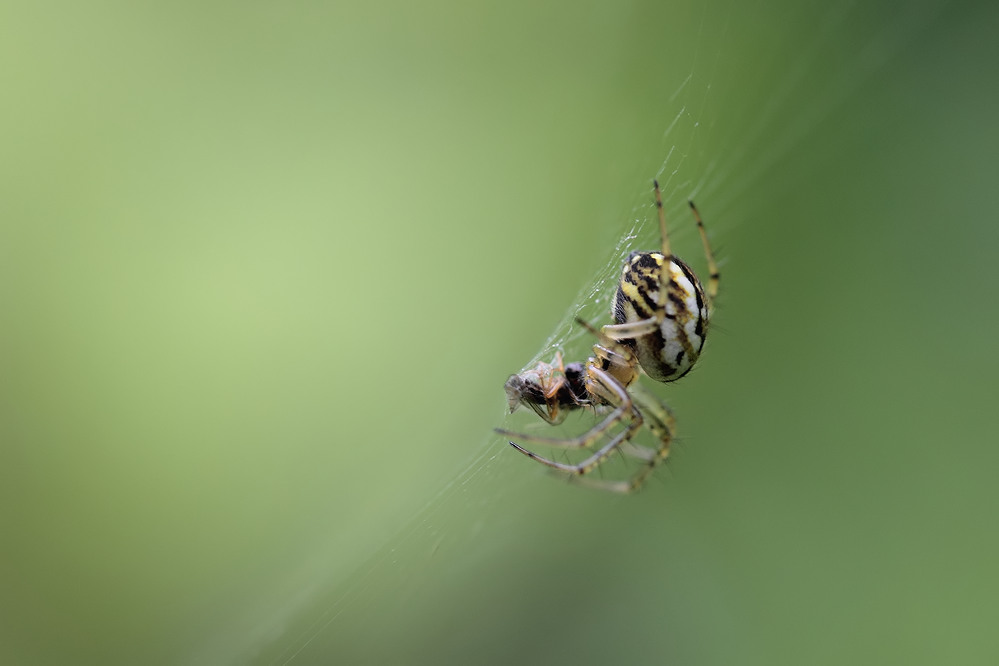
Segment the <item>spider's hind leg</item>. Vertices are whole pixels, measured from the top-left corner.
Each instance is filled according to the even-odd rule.
[[[688,201],[689,205],[693,213],[696,222],[709,269],[709,278],[707,288],[707,295],[709,300],[713,302],[718,293],[720,278],[719,270],[701,217],[693,201]]]
[[[587,477],[573,477],[570,481],[592,488],[625,494],[639,490],[657,466],[668,457],[670,447],[675,431],[675,419],[669,407],[639,384],[635,384],[631,389],[630,394],[644,416],[646,426],[656,437],[659,443],[655,448],[634,444],[630,440],[622,443],[619,447],[620,452],[642,461],[640,468],[628,479],[615,481],[598,479]]]
[[[676,424],[674,416],[669,407],[653,394],[640,386],[636,386],[631,393],[640,406],[646,417],[646,425],[658,441],[658,445],[653,449],[646,449],[654,454],[646,460],[639,469],[627,482],[627,492],[635,491],[641,488],[657,466],[664,462],[669,455],[672,441],[676,431]]]

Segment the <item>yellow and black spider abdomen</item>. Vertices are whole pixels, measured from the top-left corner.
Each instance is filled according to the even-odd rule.
[[[670,260],[666,290],[660,289],[660,276],[662,272],[663,254],[659,252],[633,252],[625,262],[621,278],[612,306],[612,314],[616,324],[632,323],[656,317],[659,309],[661,292],[665,294],[664,317],[657,331],[621,342],[634,351],[643,370],[653,379],[663,382],[673,381],[685,375],[696,362],[705,341],[709,318],[709,310],[702,286],[692,270],[681,260],[673,255]]]

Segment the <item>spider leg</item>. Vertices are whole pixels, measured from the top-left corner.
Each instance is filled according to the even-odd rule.
[[[514,448],[535,461],[560,471],[573,475],[585,475],[594,469],[618,447],[626,438],[630,438],[637,429],[630,426],[616,435],[606,444],[579,464],[568,464],[548,459],[522,447],[513,441],[509,442]]]
[[[624,365],[632,365],[636,362],[633,352],[627,347],[620,344],[620,340],[628,339],[655,330],[654,324],[656,319],[652,318],[635,322],[628,322],[624,324],[605,325],[598,330],[591,324],[578,317],[574,320],[597,338],[599,342],[595,350],[604,352],[600,357],[609,360],[614,356],[618,363]],[[640,333],[634,333],[631,329],[637,329]],[[648,332],[643,329],[653,326]]]
[[[611,341],[608,341],[615,346],[612,348],[599,343],[592,348],[597,357],[608,362],[610,365],[620,367],[634,367],[634,357],[631,351]]]
[[[671,410],[653,394],[642,385],[636,382],[630,389],[630,394],[633,400],[637,404],[645,419],[645,425],[660,442],[660,446],[654,448],[627,442],[623,443],[620,448],[623,453],[643,462],[657,464],[668,455],[668,448],[675,430],[675,419]]]
[[[654,449],[643,447],[626,442],[627,448],[622,445],[624,452],[630,454],[634,453],[633,449],[640,451],[640,455],[634,456],[643,460],[644,465],[627,480],[609,481],[588,478],[573,478],[572,482],[581,483],[589,487],[620,493],[628,493],[636,491],[642,487],[655,468],[668,457],[670,445],[675,431],[675,420],[671,411],[662,401],[639,385],[636,384],[632,389],[631,394],[635,401],[639,403],[647,421],[647,427],[659,440],[659,446]]]
[[[630,339],[656,330],[659,324],[656,318],[622,324],[605,325],[598,330],[584,320],[577,317],[575,321],[585,328],[598,339],[599,343],[592,348],[598,357],[615,366],[633,368],[637,362],[631,349],[621,344],[620,341]]]
[[[659,222],[662,245],[661,249],[663,258],[660,268],[659,290],[657,316],[660,322],[667,314],[668,292],[671,285],[671,275],[672,255],[667,228],[665,213],[658,181],[654,179],[654,191]]]
[[[644,392],[639,399],[642,403],[649,422],[648,427],[659,440],[659,444],[654,458],[646,462],[628,481],[629,491],[640,489],[656,467],[667,458],[675,429],[675,420],[672,413],[666,405],[650,393]]]
[[[710,301],[713,301],[717,295],[719,287],[720,275],[717,265],[712,252],[705,228],[699,213],[693,201],[688,201],[695,218],[709,268],[709,277],[707,289],[707,295]]]
[[[630,348],[605,334],[606,327],[598,330],[581,318],[576,318],[577,323],[585,328],[598,339],[598,343],[592,348],[601,369],[609,373],[621,386],[626,388],[632,384],[638,377],[637,367],[638,363],[634,353]],[[601,396],[605,403],[615,404],[614,396],[608,396],[605,390],[601,390],[598,383],[594,381],[592,376],[588,376],[586,383],[588,392]],[[590,358],[589,365],[595,365],[597,360]]]
[[[661,318],[657,317],[652,317],[647,319],[619,324],[609,324],[602,327],[601,330],[602,335],[611,340],[617,341],[637,338],[658,330],[661,323]],[[665,317],[665,311],[663,313]]]
[[[551,460],[530,451],[512,441],[508,442],[520,452],[538,462],[563,472],[574,475],[584,475],[591,471],[606,458],[623,442],[629,441],[643,424],[643,419],[640,413],[635,407],[625,388],[608,373],[591,363],[586,370],[588,374],[596,384],[594,390],[603,398],[616,405],[615,409],[603,422],[574,440],[562,440],[531,437],[526,439],[556,446],[565,446],[568,441],[580,447],[587,446],[596,441],[616,423],[626,420],[629,414],[631,418],[626,428],[616,434],[598,450],[578,464],[566,464]]]
[[[654,182],[654,191],[661,236],[662,246],[662,254],[667,263],[672,256],[668,234],[665,213],[660,189],[657,178]]]
[[[619,448],[623,454],[635,459],[645,462],[651,461],[656,455],[656,450],[647,446],[635,444],[632,442],[624,442]]]

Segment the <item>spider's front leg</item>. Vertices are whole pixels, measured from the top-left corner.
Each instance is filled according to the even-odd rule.
[[[658,331],[662,321],[665,317],[665,311],[661,310],[663,316],[652,317],[636,321],[617,324],[611,324],[603,326],[599,332],[608,339],[618,342],[625,340],[634,339]]]

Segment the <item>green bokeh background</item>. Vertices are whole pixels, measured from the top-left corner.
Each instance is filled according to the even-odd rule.
[[[652,663],[698,664],[995,663],[999,660],[996,398],[996,292],[999,12],[995,3],[743,3],[707,1],[660,3],[3,3],[0,7],[0,448],[0,663],[9,664]],[[652,220],[649,180],[664,181],[678,254],[703,267],[683,202],[695,195],[724,264],[716,327],[697,371],[659,392],[677,410],[682,437],[669,464],[639,496],[617,497],[558,484],[490,432],[505,421],[502,382],[537,353],[594,278],[617,270],[612,249],[634,222]],[[583,359],[589,342],[575,335],[564,351]],[[652,224],[631,245],[656,246]],[[606,302],[583,303],[598,317]]]

